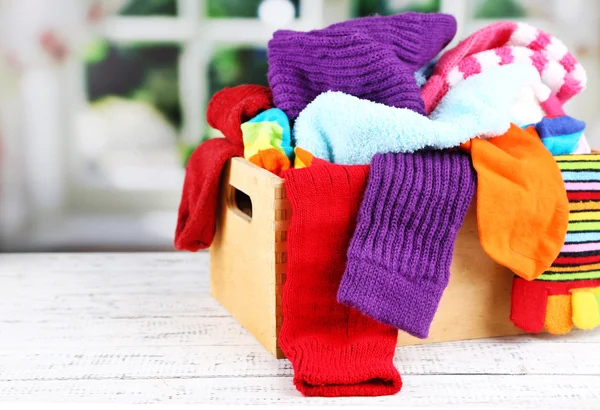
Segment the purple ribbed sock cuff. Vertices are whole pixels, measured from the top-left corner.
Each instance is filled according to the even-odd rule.
[[[396,276],[383,267],[371,261],[352,258],[348,260],[347,268],[343,277],[337,296],[339,302],[354,308],[378,321],[402,330],[416,337],[423,339],[428,337],[429,328],[436,312],[444,289],[447,283],[441,283],[435,286],[430,286],[425,282],[412,281],[402,276]]]
[[[296,32],[288,30],[276,31],[268,46],[268,57],[269,63],[268,78],[276,106],[282,109],[292,121],[316,96],[328,90],[339,91],[393,107],[406,108],[424,114],[424,104],[414,77],[416,71],[440,52],[456,33],[456,21],[452,16],[441,14],[404,13],[395,16],[362,18],[340,23],[321,30],[306,32]]]
[[[426,338],[441,297],[448,283],[455,239],[462,224],[475,190],[475,174],[468,155],[458,151],[426,151],[409,154],[378,154],[373,157],[367,186],[358,216],[356,228],[348,250],[346,269],[337,294],[338,301],[374,318],[379,321],[405,331],[419,338]]]

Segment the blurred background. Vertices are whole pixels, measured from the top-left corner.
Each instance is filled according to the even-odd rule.
[[[387,15],[409,10],[453,13],[459,22],[457,40],[499,18],[526,21],[561,38],[587,69],[589,80],[588,89],[565,108],[572,115],[587,122],[590,145],[600,148],[600,54],[598,25],[600,4],[595,0],[27,0],[0,0],[0,251],[172,250],[172,242],[186,159],[195,146],[212,135],[203,115],[209,97],[220,88],[245,83],[266,84],[266,45],[274,30],[285,27],[296,30],[317,29],[349,18],[376,14]]]

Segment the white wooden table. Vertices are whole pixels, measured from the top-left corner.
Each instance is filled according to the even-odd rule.
[[[563,337],[527,336],[398,348],[395,362],[403,377],[404,387],[398,395],[392,397],[327,399],[302,397],[292,386],[292,370],[288,361],[274,359],[219,305],[209,296],[207,253],[153,253],[141,254],[0,254],[0,401],[38,401],[150,403],[319,404],[383,404],[397,406],[443,406],[463,408],[465,404],[500,404],[507,407],[600,409],[600,331],[579,332]]]

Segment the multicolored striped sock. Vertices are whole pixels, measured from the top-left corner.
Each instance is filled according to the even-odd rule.
[[[292,163],[293,153],[289,120],[284,112],[277,108],[273,108],[260,113],[255,117],[241,125],[244,147],[244,157],[253,163],[277,175],[281,176],[283,172],[290,168]]]
[[[581,329],[590,329],[600,325],[600,153],[587,155],[568,155],[555,157],[562,174],[569,201],[569,223],[565,242],[558,257],[549,269],[534,281],[527,281],[516,276],[513,283],[511,319],[516,326],[528,332],[540,332],[545,328],[549,333],[558,334],[568,333],[574,325]]]

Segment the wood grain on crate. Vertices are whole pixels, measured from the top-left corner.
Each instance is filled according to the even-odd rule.
[[[275,187],[275,204],[274,208],[275,212],[274,237],[275,243],[275,268],[276,282],[275,286],[276,308],[276,327],[275,334],[279,335],[283,321],[282,293],[285,282],[287,266],[287,234],[292,211],[291,206],[286,196],[284,182],[280,180]],[[276,340],[276,352],[275,356],[280,358],[285,356]]]
[[[277,343],[277,335],[282,323],[281,291],[284,282],[287,265],[286,249],[287,245],[287,231],[291,214],[291,207],[285,195],[284,180],[263,169],[240,158],[233,158],[226,164],[222,179],[216,235],[210,250],[211,258],[211,294],[274,355],[284,357]],[[252,215],[250,219],[240,211],[232,199],[235,189],[244,193],[251,198]]]
[[[394,361],[404,378],[404,388],[398,396],[375,398],[316,399],[302,398],[292,385],[292,370],[288,361],[275,359],[209,295],[208,253],[162,253],[158,254],[46,254],[0,255],[0,401],[58,401],[135,403],[326,404],[361,405],[383,404],[396,407],[423,406],[463,408],[467,405],[499,404],[505,407],[598,409],[600,402],[600,332],[576,332],[566,336],[528,335],[460,342],[399,347]]]
[[[283,322],[282,301],[281,297],[287,264],[286,250],[287,233],[292,211],[290,205],[285,196],[284,180],[241,158],[235,158],[226,165],[223,177],[220,201],[220,216],[217,222],[217,234],[211,250],[212,293],[221,304],[271,352],[280,358],[284,357],[278,342],[278,334]],[[508,269],[495,263],[482,249],[478,235],[475,203],[473,203],[460,230],[455,244],[449,285],[444,294],[427,340],[418,339],[404,333],[400,334],[397,344],[404,345],[474,339],[478,338],[513,335],[521,332],[509,321],[511,287],[513,275]],[[251,221],[235,207],[231,199],[234,188],[244,192],[252,199],[252,216]]]

